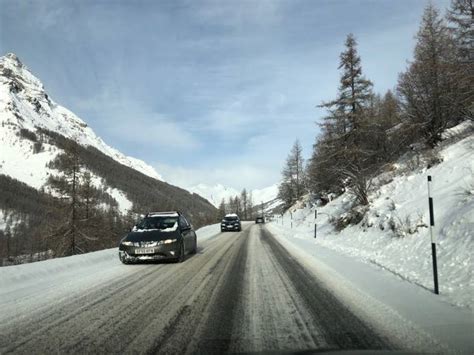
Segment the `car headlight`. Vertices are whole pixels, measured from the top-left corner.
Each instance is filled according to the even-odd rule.
[[[127,246],[133,246],[134,244],[133,242],[129,241],[124,241],[123,240],[122,245]]]
[[[167,239],[166,241],[165,239],[163,243],[166,244],[170,244],[178,241],[176,240],[178,239]]]
[[[147,244],[146,242],[144,246],[142,243],[142,246],[147,247],[155,247],[160,244],[158,243],[160,242],[148,242]]]

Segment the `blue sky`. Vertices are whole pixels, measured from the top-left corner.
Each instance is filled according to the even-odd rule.
[[[80,116],[110,145],[129,155],[145,160],[170,182],[186,187],[202,183],[210,185],[219,183],[236,188],[262,188],[277,182],[286,157],[295,139],[300,139],[306,158],[310,155],[318,130],[316,123],[325,113],[315,106],[335,96],[339,80],[338,61],[346,35],[352,31],[358,39],[364,74],[374,82],[376,92],[383,92],[395,86],[399,72],[403,71],[412,55],[414,40],[426,0],[306,0],[179,1],[47,0],[38,1],[0,0],[0,54],[14,52],[44,84],[51,97]],[[448,0],[432,1],[443,10],[450,4]]]

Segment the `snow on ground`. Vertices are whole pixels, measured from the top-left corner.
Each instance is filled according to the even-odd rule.
[[[438,264],[440,291],[440,299],[455,305],[472,309],[474,305],[474,285],[472,256],[474,252],[474,161],[471,156],[474,149],[474,136],[470,135],[456,143],[445,148],[440,152],[443,162],[431,168],[392,176],[392,181],[380,187],[371,197],[370,209],[365,218],[359,225],[347,227],[338,233],[328,220],[339,217],[352,204],[352,198],[344,194],[323,207],[318,207],[317,228],[317,239],[314,241],[314,211],[316,207],[308,203],[303,207],[292,210],[293,228],[291,228],[291,214],[287,213],[272,224],[274,229],[296,243],[300,239],[315,247],[324,247],[383,268],[404,279],[430,291],[433,287],[433,282],[427,189],[427,175],[433,176],[433,191],[435,223],[434,234],[438,240]]]
[[[471,354],[474,349],[474,339],[472,335],[474,328],[474,318],[471,309],[454,307],[432,292],[398,277],[389,271],[364,262],[353,257],[345,255],[314,242],[314,239],[303,237],[283,226],[278,221],[265,225],[290,253],[294,255],[302,264],[312,271],[325,286],[335,294],[362,319],[366,319],[381,332],[386,332],[402,339],[406,339],[407,344],[432,341],[432,348],[445,347],[442,353],[459,353]]]
[[[136,273],[138,268],[146,268],[146,265],[136,265],[132,268],[122,264],[118,257],[118,247],[105,250],[78,255],[19,265],[0,267],[0,314],[6,317],[10,314],[26,314],[32,307],[37,308],[40,304],[45,307],[50,307],[51,301],[69,297],[74,294],[80,294],[96,287],[102,286],[119,276]],[[199,243],[211,239],[220,233],[220,223],[201,228],[196,231]],[[42,297],[41,302],[35,299],[39,293]],[[16,300],[22,298],[21,306],[17,305]]]
[[[59,175],[60,173],[58,170],[47,168],[47,164],[63,151],[52,145],[43,142],[43,150],[38,153],[33,153],[33,142],[26,139],[21,139],[17,135],[17,130],[9,126],[0,129],[0,144],[2,148],[0,151],[0,173],[14,178],[28,185],[37,189],[44,187],[50,174]],[[124,214],[131,209],[132,205],[123,192],[117,189],[108,187],[103,185],[103,179],[91,172],[92,180],[94,186],[99,189],[105,188],[105,191],[118,201],[120,211]]]
[[[198,242],[203,241],[210,239],[220,233],[220,223],[216,223],[211,225],[205,226],[201,228],[196,231]]]
[[[123,192],[122,191],[115,188],[108,188],[107,191],[118,203],[120,212],[125,215],[130,209],[131,211],[133,204],[130,200],[129,201]]]
[[[21,139],[16,135],[17,131],[6,125],[4,128],[0,128],[0,143],[1,147],[0,154],[0,174],[7,175],[23,182],[37,189],[41,188],[48,179],[48,168],[46,168],[46,164],[55,158],[58,153],[58,149],[54,146],[44,143],[44,151],[34,154],[33,151],[33,142],[25,139]]]
[[[128,213],[128,211],[132,209],[133,204],[126,196],[121,190],[114,188],[109,187],[106,185],[104,185],[104,179],[90,171],[89,172],[91,176],[91,181],[93,186],[98,189],[104,189],[104,191],[113,197],[117,202],[119,211],[124,215]],[[103,208],[108,208],[105,204]]]
[[[25,288],[30,281],[34,283],[40,280],[43,283],[48,283],[48,279],[56,279],[59,274],[68,273],[88,273],[90,267],[95,269],[100,270],[106,267],[111,267],[116,264],[121,265],[118,256],[118,247],[74,256],[53,259],[34,263],[10,266],[0,267],[0,290],[4,291],[11,287],[15,288],[15,285],[20,284]],[[198,242],[208,240],[220,233],[220,223],[209,225],[196,230]]]

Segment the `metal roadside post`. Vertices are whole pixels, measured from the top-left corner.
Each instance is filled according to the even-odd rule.
[[[434,221],[433,198],[431,197],[432,185],[432,178],[429,174],[427,178],[428,180],[428,200],[429,204],[430,222],[430,231],[432,251],[433,272],[434,280],[434,293],[439,294],[438,278],[437,263],[436,241],[436,237],[433,234]]]
[[[293,228],[293,219],[292,212],[290,212],[291,224],[291,228]]]
[[[317,225],[316,221],[317,217],[317,211],[315,208],[315,213],[314,217],[315,221],[314,226],[314,238],[318,237],[317,236]]]

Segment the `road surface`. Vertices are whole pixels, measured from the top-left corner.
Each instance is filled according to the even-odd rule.
[[[190,256],[182,264],[162,263],[122,266],[128,270],[79,294],[73,293],[68,297],[61,297],[27,314],[15,313],[0,323],[0,353],[136,353],[161,354],[246,352],[351,349],[394,349],[392,342],[358,318],[287,252],[262,225],[246,224],[240,233],[222,233],[200,244],[196,255]]]

